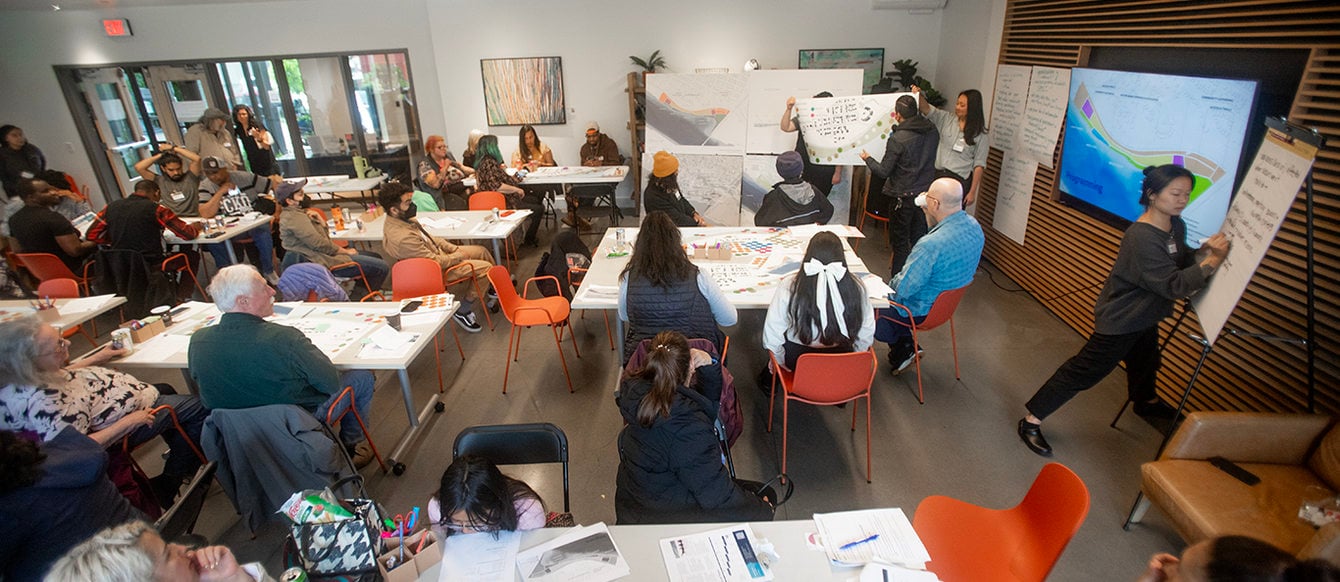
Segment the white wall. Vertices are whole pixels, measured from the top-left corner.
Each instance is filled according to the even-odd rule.
[[[122,8],[93,11],[73,10],[54,12],[0,11],[0,36],[6,44],[0,55],[0,122],[22,126],[29,139],[46,153],[49,165],[94,184],[92,166],[85,152],[51,66],[267,56],[390,49],[408,49],[424,130],[443,125],[443,109],[437,89],[437,73],[424,0],[382,0],[372,3],[355,0],[288,1],[147,8]],[[102,33],[101,18],[129,18],[134,37],[113,40]]]
[[[983,96],[983,103],[989,123],[994,83],[1007,0],[949,0],[943,13],[943,31],[939,40],[939,57],[935,76],[925,75],[947,99],[946,108],[951,108],[958,93],[968,89],[979,89]]]
[[[917,16],[904,11],[870,9],[870,0],[735,0],[731,1],[683,0],[667,3],[572,0],[557,3],[538,0],[502,0],[464,5],[456,0],[427,0],[434,41],[446,128],[424,126],[425,135],[442,131],[455,152],[463,149],[468,130],[476,128],[499,135],[504,157],[516,148],[518,127],[487,127],[479,59],[560,55],[563,61],[568,124],[536,127],[540,137],[551,147],[559,164],[576,164],[586,121],[596,120],[626,156],[631,154],[625,74],[636,69],[627,56],[645,57],[659,48],[669,64],[669,72],[693,72],[694,68],[727,67],[738,73],[747,59],[756,58],[764,68],[796,69],[799,49],[885,47],[887,64],[902,57],[921,62],[921,75],[934,79],[939,53],[940,12]],[[463,23],[463,19],[487,24],[481,27]]]

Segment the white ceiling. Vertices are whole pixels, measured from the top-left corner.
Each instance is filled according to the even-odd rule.
[[[0,10],[26,10],[53,11],[52,4],[59,5],[62,11],[73,10],[102,10],[116,8],[131,8],[173,6],[206,5],[225,3],[224,0],[2,0],[0,4]],[[262,2],[271,0],[225,0],[230,3],[251,2]]]

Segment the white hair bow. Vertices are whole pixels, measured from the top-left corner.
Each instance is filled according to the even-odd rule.
[[[838,281],[845,277],[848,268],[839,262],[835,262],[824,264],[813,258],[803,265],[803,270],[806,276],[819,276],[821,280],[816,283],[816,300],[820,310],[820,328],[824,330],[827,326],[828,305],[831,300],[837,319],[839,329],[843,336],[847,336],[848,332],[844,317],[845,307],[838,288]]]

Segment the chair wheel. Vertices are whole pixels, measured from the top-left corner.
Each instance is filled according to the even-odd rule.
[[[445,404],[441,402],[437,402],[434,407],[435,412],[440,413],[444,412],[445,408]]]
[[[406,465],[401,462],[395,462],[392,468],[392,473],[396,476],[403,475],[406,469]]]

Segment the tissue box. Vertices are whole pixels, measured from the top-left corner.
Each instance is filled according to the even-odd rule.
[[[45,309],[36,310],[37,318],[44,323],[49,324],[54,324],[58,322],[61,316],[57,307],[52,307]]]
[[[385,582],[414,582],[430,568],[441,561],[443,556],[440,543],[431,531],[423,530],[404,539],[405,549],[405,562],[387,570],[388,565],[393,560],[399,561],[400,555],[400,545],[401,541],[399,537],[387,538],[385,542],[386,551],[377,561],[380,574]],[[429,537],[417,554],[412,553],[424,536]]]
[[[731,260],[732,254],[730,248],[724,246],[719,248],[712,246],[701,247],[695,246],[693,249],[693,258],[699,260]]]

